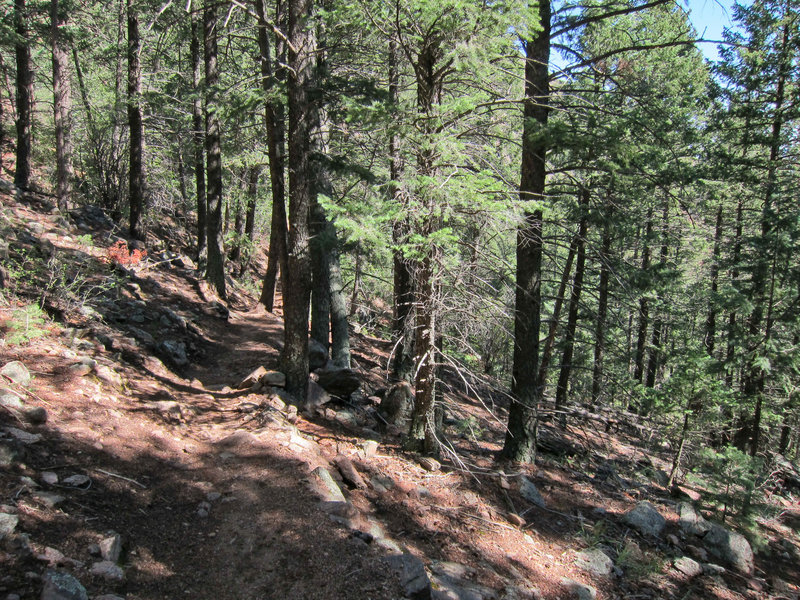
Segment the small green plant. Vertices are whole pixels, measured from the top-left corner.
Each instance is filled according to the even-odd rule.
[[[474,440],[478,440],[482,438],[484,434],[484,432],[478,420],[474,416],[470,415],[465,418],[459,419],[455,424],[455,430],[457,434],[467,437],[469,437]]]
[[[80,246],[84,246],[90,248],[94,247],[93,237],[89,234],[84,234],[77,237],[76,241]]]
[[[627,576],[633,579],[643,579],[651,575],[657,574],[663,570],[665,560],[663,556],[659,556],[656,552],[645,551],[641,549],[637,543],[631,540],[625,540],[624,546],[618,551],[616,565],[625,572]]]
[[[47,334],[47,320],[46,315],[37,304],[29,304],[12,311],[10,320],[7,322],[8,331],[5,338],[6,343],[10,345],[22,345],[32,340],[43,336]]]

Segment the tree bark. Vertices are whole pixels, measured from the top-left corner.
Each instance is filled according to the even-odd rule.
[[[529,208],[526,204],[523,224],[518,228],[516,246],[517,264],[514,327],[514,347],[512,373],[512,401],[509,412],[508,427],[501,457],[518,462],[531,462],[535,461],[538,407],[542,392],[537,383],[537,364],[539,360],[539,341],[541,317],[541,278],[543,245],[542,232],[542,208]],[[549,109],[550,8],[550,0],[539,0],[539,18],[542,29],[532,40],[524,42],[525,58],[525,89],[520,196],[522,203],[545,201],[547,138],[541,131],[547,126]]]
[[[222,175],[220,129],[218,110],[217,21],[215,0],[205,0],[204,11],[204,43],[206,107],[206,132],[205,143],[207,162],[207,201],[208,205],[207,222],[208,263],[206,270],[206,278],[214,287],[219,297],[223,300],[227,299],[225,276],[225,258],[222,225]]]
[[[721,201],[717,210],[713,251],[710,272],[710,297],[706,323],[706,328],[704,344],[707,354],[713,358],[715,350],[717,323],[718,287],[719,277],[722,233],[723,217],[723,204]]]
[[[641,384],[643,380],[644,370],[644,360],[646,352],[646,339],[649,322],[649,301],[647,296],[644,295],[640,298],[638,315],[639,314],[637,339],[634,369],[634,380]],[[650,261],[650,243],[652,235],[652,216],[648,215],[643,242],[642,258],[641,263],[641,272],[644,277],[649,277]]]
[[[59,4],[59,0],[51,0],[51,32],[54,108],[55,141],[56,145],[56,176],[57,180],[56,193],[58,207],[62,212],[67,210],[71,192],[71,184],[73,175],[70,116],[71,106],[70,81],[68,66],[68,54],[62,32],[67,20],[62,7]]]
[[[261,82],[265,97],[265,123],[267,131],[267,138],[272,199],[272,210],[269,249],[268,265],[263,282],[261,295],[259,301],[268,311],[273,312],[275,290],[279,267],[282,274],[288,267],[287,246],[287,220],[285,200],[285,188],[284,165],[285,161],[284,108],[281,102],[271,99],[277,78],[273,74],[264,0],[256,0],[256,10],[259,17],[258,37],[260,52]],[[280,64],[285,62],[285,44],[279,40],[276,44],[275,54]],[[281,12],[282,3],[278,1],[276,22],[283,23],[283,16]],[[279,69],[277,79],[284,79],[285,70]]]
[[[579,230],[577,238],[577,252],[575,272],[571,294],[560,372],[556,392],[556,408],[561,409],[566,405],[568,388],[574,352],[574,342],[578,319],[578,313],[583,283],[586,253],[586,242],[588,226],[588,219],[587,214],[589,199],[589,190],[583,190],[581,200],[582,213],[579,224]],[[565,420],[562,416],[561,421],[565,425]]]
[[[611,232],[611,220],[613,216],[613,207],[609,197],[606,212],[603,233],[599,258],[600,262],[600,274],[598,288],[598,306],[596,318],[592,382],[591,404],[593,408],[597,407],[601,400],[604,371],[605,336],[608,305],[611,244],[612,239]]]
[[[664,326],[663,318],[660,313],[654,322],[651,338],[647,368],[645,378],[645,386],[651,389],[655,387],[655,383],[660,361],[663,328]],[[662,217],[662,242],[659,255],[659,264],[662,271],[666,267],[666,263],[668,254],[668,230],[669,208],[668,199],[665,198]],[[660,281],[656,297],[656,303],[660,304],[663,297],[662,284]],[[645,409],[645,414],[650,411],[649,401]]]
[[[143,152],[144,138],[141,99],[141,67],[140,63],[141,43],[140,39],[138,15],[131,0],[126,0],[128,47],[127,45],[128,75],[127,87],[128,99],[127,107],[130,144],[129,153],[129,235],[135,239],[141,239],[142,235],[140,222],[144,206],[144,173]]]
[[[27,10],[25,0],[14,0],[14,24],[17,37],[15,45],[16,73],[16,103],[17,111],[16,127],[17,137],[16,160],[14,184],[18,189],[27,190],[30,184],[31,164],[32,107],[34,87],[31,60]]]
[[[289,73],[287,83],[288,113],[289,207],[289,226],[287,250],[287,268],[281,270],[284,304],[284,347],[281,359],[287,381],[286,390],[302,401],[306,399],[308,381],[308,325],[311,283],[309,215],[313,190],[313,175],[310,163],[310,109],[308,91],[313,82],[313,58],[316,51],[315,32],[310,22],[313,6],[312,0],[288,0],[288,59]]]
[[[207,265],[207,204],[205,174],[205,156],[204,152],[205,136],[203,113],[203,92],[202,88],[203,68],[203,58],[200,51],[201,26],[199,16],[193,12],[191,16],[191,36],[190,49],[192,65],[192,83],[193,87],[192,118],[193,157],[195,180],[197,219],[196,237],[197,241],[197,264],[199,270],[204,271]]]

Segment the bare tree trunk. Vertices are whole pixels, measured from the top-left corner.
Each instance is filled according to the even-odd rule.
[[[710,297],[706,324],[705,347],[707,352],[710,357],[714,356],[716,337],[716,326],[718,299],[717,299],[719,275],[723,218],[723,204],[721,201],[717,210],[714,241],[712,260],[710,272]]]
[[[60,210],[66,211],[71,194],[71,182],[73,178],[70,115],[71,105],[70,82],[68,67],[68,55],[61,31],[66,24],[66,19],[58,0],[51,0],[51,31],[55,135],[56,149],[57,203]]]
[[[200,49],[201,26],[197,14],[193,12],[191,16],[191,40],[190,47],[192,66],[192,81],[194,96],[192,104],[193,152],[197,213],[197,264],[199,270],[204,271],[207,265],[207,204],[205,174],[205,157],[204,153],[205,137],[203,118],[202,82],[203,72],[203,60]]]
[[[634,369],[634,378],[637,382],[642,383],[644,372],[644,360],[646,349],[646,339],[649,322],[649,302],[647,296],[643,295],[640,299],[639,304],[639,317]],[[648,215],[643,242],[641,269],[642,273],[646,274],[650,267],[650,242],[652,235],[652,216]]]
[[[535,462],[538,415],[538,406],[542,393],[537,381],[537,368],[539,360],[539,341],[541,317],[541,284],[543,247],[542,230],[542,209],[525,210],[524,223],[518,228],[516,246],[517,258],[512,392],[513,400],[509,410],[508,425],[502,457],[519,462]],[[525,54],[525,91],[520,194],[520,201],[545,201],[547,138],[534,133],[547,124],[549,111],[549,74],[551,6],[549,0],[539,0],[539,18],[542,29],[533,39],[523,43]]]
[[[285,198],[284,158],[285,154],[284,123],[284,110],[281,101],[267,100],[265,104],[265,123],[267,129],[270,178],[272,195],[272,211],[268,263],[259,301],[269,311],[273,311],[275,290],[279,267],[282,274],[288,267],[287,244],[287,220]],[[268,99],[272,95],[276,80],[273,74],[264,0],[256,0],[256,8],[259,18],[258,40],[259,40],[262,89]],[[285,44],[280,40],[276,45],[275,54],[279,63],[285,63]],[[282,23],[284,19],[281,11],[282,3],[278,1],[276,23]],[[286,71],[280,68],[277,79],[282,79]]]
[[[308,326],[311,280],[309,216],[313,190],[313,175],[309,159],[310,113],[308,90],[313,83],[313,58],[316,51],[316,40],[310,19],[313,7],[312,0],[288,0],[288,61],[289,71],[287,86],[289,127],[288,144],[289,174],[289,229],[287,249],[287,268],[281,270],[284,304],[284,345],[281,361],[287,381],[286,390],[304,402],[306,397],[309,371],[308,358]]]
[[[579,306],[583,283],[586,253],[586,241],[588,226],[588,219],[587,214],[589,199],[589,190],[583,190],[581,200],[582,212],[577,239],[577,253],[575,273],[570,300],[567,324],[564,341],[564,346],[559,378],[556,393],[556,406],[558,410],[566,405],[568,388],[574,352],[574,343],[577,326]],[[560,419],[563,426],[566,422],[563,415]]]
[[[206,135],[205,142],[207,162],[207,199],[208,203],[207,226],[208,261],[205,278],[210,281],[221,299],[227,299],[225,276],[223,232],[222,231],[222,172],[220,138],[220,128],[218,112],[217,21],[215,0],[205,0],[204,11],[204,49],[206,89]]]
[[[141,239],[140,221],[144,207],[144,175],[143,152],[144,139],[141,100],[141,71],[140,58],[141,46],[139,30],[138,14],[133,6],[131,0],[127,0],[128,68],[128,80],[127,84],[128,102],[128,119],[130,142],[129,161],[129,235],[135,239]]]
[[[16,123],[17,139],[15,175],[14,183],[16,187],[24,190],[28,189],[30,182],[31,166],[30,162],[32,126],[32,107],[34,91],[28,27],[28,16],[25,0],[14,0],[14,23],[17,39],[15,43],[16,75],[16,95],[17,117]]]
[[[663,326],[664,328],[663,318],[660,313],[654,322],[651,338],[647,368],[645,378],[645,386],[649,388],[654,388],[660,360]],[[660,249],[659,260],[659,264],[662,270],[666,267],[666,263],[668,255],[668,230],[669,208],[668,198],[665,198],[662,217],[662,243]],[[660,282],[656,298],[656,303],[660,305],[663,295]],[[649,403],[645,408],[645,414],[652,408]]]
[[[599,258],[600,262],[600,274],[598,290],[598,306],[596,318],[591,403],[594,408],[600,403],[604,371],[605,334],[607,316],[610,269],[611,235],[611,221],[613,214],[613,208],[609,197],[606,210],[604,227]]]

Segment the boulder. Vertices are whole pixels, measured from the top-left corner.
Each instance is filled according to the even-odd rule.
[[[124,579],[124,572],[119,566],[112,562],[104,560],[93,564],[90,569],[90,573],[95,576],[101,577],[107,580],[120,581]]]
[[[678,523],[681,530],[688,534],[699,536],[705,535],[711,529],[711,524],[702,517],[692,504],[685,502],[679,502],[676,507],[676,511],[679,517]]]
[[[684,556],[674,560],[673,565],[676,570],[691,578],[697,577],[703,573],[703,567],[698,562],[688,557]]]
[[[24,386],[30,385],[31,377],[30,373],[23,363],[16,361],[12,361],[3,366],[0,370],[0,374],[12,382],[19,385]]]
[[[331,398],[329,394],[316,382],[310,379],[308,383],[308,387],[305,406],[305,410],[313,410],[330,402]]]
[[[754,566],[754,558],[752,549],[748,541],[743,535],[729,530],[717,524],[713,524],[703,539],[703,544],[711,556],[716,558],[726,565],[745,575],[752,575]]]
[[[329,393],[340,398],[347,398],[359,388],[361,384],[360,378],[353,370],[346,368],[327,367],[316,371],[318,377],[317,383]]]
[[[429,600],[432,596],[431,584],[421,560],[413,555],[407,553],[401,554],[391,555],[383,559],[389,569],[397,575],[406,597],[415,600]]]
[[[521,475],[520,480],[520,492],[521,496],[533,504],[540,507],[545,508],[546,504],[544,498],[543,498],[533,482],[532,482],[527,478]]]
[[[393,385],[387,392],[384,398],[379,405],[378,412],[387,425],[391,425],[402,428],[405,428],[412,411],[414,394],[413,389],[409,383],[405,382],[400,382]]]
[[[571,593],[571,597],[577,600],[596,600],[597,596],[597,590],[591,586],[584,584],[570,578],[565,577],[561,579],[560,583],[564,587]]]
[[[51,570],[46,572],[44,579],[44,587],[41,594],[40,600],[88,600],[88,595],[86,590],[77,579],[66,573]]]
[[[612,573],[614,566],[612,559],[599,548],[592,548],[577,553],[575,562],[578,567],[597,575],[606,576]]]
[[[323,367],[327,364],[328,358],[328,350],[324,345],[315,339],[311,338],[309,341],[309,367],[310,371],[314,371]]]
[[[644,535],[658,537],[663,530],[666,522],[665,518],[657,511],[653,505],[646,501],[642,501],[635,507],[623,515],[624,522]]]
[[[318,467],[309,475],[309,482],[312,489],[324,502],[338,502],[345,503],[346,500],[339,487],[328,470],[322,467]]]
[[[0,513],[0,540],[12,534],[18,524],[19,520],[17,515],[4,513]]]
[[[158,350],[175,366],[179,368],[187,367],[190,363],[186,353],[186,347],[183,342],[175,340],[164,340],[158,344]]]

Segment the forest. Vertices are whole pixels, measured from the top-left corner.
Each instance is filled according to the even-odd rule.
[[[308,382],[309,338],[329,349],[335,366],[349,368],[351,328],[392,340],[390,379],[411,384],[414,402],[404,447],[435,456],[453,451],[441,432],[441,411],[452,385],[509,404],[501,460],[535,462],[540,424],[561,427],[575,415],[614,413],[671,444],[674,459],[670,482],[702,464],[723,479],[734,464],[746,490],[760,489],[777,459],[800,457],[800,293],[798,171],[800,108],[800,6],[796,0],[760,0],[734,7],[715,62],[704,59],[686,6],[672,0],[496,0],[383,0],[123,0],[86,3],[69,0],[5,0],[0,30],[0,173],[17,188],[51,193],[60,210],[91,204],[107,212],[135,248],[146,250],[153,227],[168,215],[195,232],[189,253],[223,305],[232,279],[257,291],[269,312],[280,289],[285,325],[281,362],[288,392],[304,399]],[[250,270],[251,255],[259,249],[269,252],[266,273]]]

